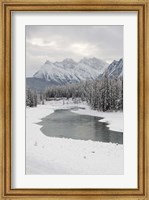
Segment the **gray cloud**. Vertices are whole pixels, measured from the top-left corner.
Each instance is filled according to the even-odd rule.
[[[57,61],[61,61],[66,58],[71,58],[77,61],[84,57],[96,57],[104,60],[110,62],[114,60],[118,60],[119,58],[123,57],[123,26],[38,26],[34,26],[30,25],[26,27],[26,75],[31,76],[35,73],[46,60],[49,60],[53,62]]]

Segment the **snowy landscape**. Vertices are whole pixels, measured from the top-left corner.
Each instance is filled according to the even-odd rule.
[[[61,175],[120,175],[124,173],[124,156],[123,133],[123,53],[122,32],[123,30],[121,26],[58,26],[41,26],[26,26],[26,117],[26,174]],[[68,47],[64,50],[64,40]]]
[[[40,130],[41,127],[36,124],[44,117],[48,115],[53,113],[56,109],[70,109],[75,105],[70,101],[63,105],[63,101],[53,101],[40,106],[26,109],[26,128],[27,126],[26,135],[26,174],[62,174],[87,175],[100,174],[104,175],[113,174],[123,174],[123,158],[124,160],[123,151],[124,153],[123,145],[110,143],[97,142],[89,140],[88,141],[49,137],[45,136]],[[84,107],[84,110],[80,109],[76,112],[79,114],[102,116],[104,122],[108,122],[108,126],[111,130],[122,131],[123,127],[123,116],[122,112],[114,113],[105,113],[101,112],[93,111],[85,104],[79,104],[78,107]]]

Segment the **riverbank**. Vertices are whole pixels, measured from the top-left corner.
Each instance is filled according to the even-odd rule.
[[[40,130],[41,126],[36,124],[41,121],[41,118],[45,117],[50,114],[54,112],[55,109],[67,109],[76,106],[83,108],[72,112],[76,112],[79,114],[88,110],[88,106],[84,103],[75,104],[75,106],[71,100],[69,101],[52,101],[48,102],[44,105],[40,105],[34,108],[27,108],[26,111],[26,174],[76,174],[81,175],[100,174],[104,175],[113,174],[123,174],[123,145],[119,145],[110,143],[106,143],[91,141],[86,141],[69,139],[61,138],[48,137],[43,134]]]

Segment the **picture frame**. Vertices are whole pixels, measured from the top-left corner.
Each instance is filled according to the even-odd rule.
[[[0,72],[0,89],[1,93],[0,98],[1,106],[0,125],[1,129],[0,140],[0,155],[1,159],[0,163],[1,169],[0,175],[1,179],[0,190],[1,199],[32,199],[36,198],[45,199],[90,199],[88,198],[97,199],[129,199],[143,200],[149,198],[148,184],[149,176],[148,172],[149,168],[148,158],[149,152],[148,119],[149,114],[148,101],[149,96],[148,93],[148,76],[149,72],[148,65],[149,55],[148,57],[149,47],[149,33],[148,28],[149,24],[148,20],[149,6],[148,1],[136,1],[132,0],[124,1],[104,1],[94,0],[91,2],[84,0],[74,1],[46,1],[22,0],[15,1],[13,0],[9,1],[1,1],[0,11],[2,12],[0,43],[0,59],[1,65]],[[13,135],[11,129],[12,106],[11,99],[12,95],[11,82],[11,74],[13,69],[11,67],[12,58],[11,45],[12,40],[11,35],[12,31],[11,22],[11,12],[21,11],[25,12],[30,11],[72,11],[70,12],[85,11],[138,11],[138,156],[138,188],[136,189],[95,189],[46,189],[12,189],[11,184],[12,173],[11,171],[12,163],[12,147],[11,143]]]

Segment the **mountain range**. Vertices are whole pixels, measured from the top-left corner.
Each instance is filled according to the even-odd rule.
[[[110,65],[106,62],[100,59],[94,57],[92,58],[84,58],[79,61],[80,62],[76,62],[72,59],[68,58],[65,59],[61,62],[50,62],[48,59],[41,67],[33,76],[34,77],[26,78],[26,83],[28,88],[29,87],[32,89],[40,91],[46,89],[48,86],[53,85],[63,85],[69,83],[69,84],[73,83],[77,83],[81,81],[90,80],[94,80],[103,77],[105,72],[107,72],[110,78],[122,76],[123,74],[123,58],[118,61],[114,60]]]

